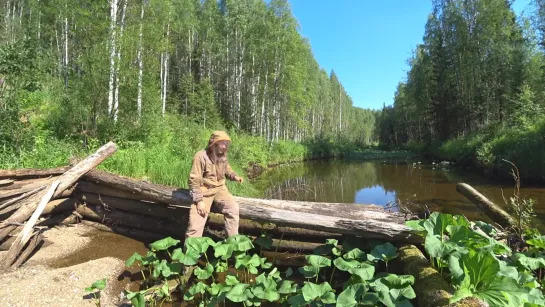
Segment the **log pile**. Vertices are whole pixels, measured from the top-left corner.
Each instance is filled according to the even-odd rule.
[[[116,151],[115,143],[110,142],[102,147],[96,152],[80,162],[66,170],[59,176],[51,176],[47,179],[28,182],[17,188],[8,189],[12,186],[18,186],[12,178],[3,182],[10,182],[2,187],[8,190],[0,195],[0,206],[9,216],[0,221],[0,241],[4,240],[19,226],[23,226],[10,246],[8,251],[1,260],[0,267],[4,269],[12,267],[18,268],[42,240],[40,230],[36,231],[34,226],[45,209],[50,200],[61,197],[65,191],[72,187],[80,178]],[[27,178],[31,172],[24,171],[6,172],[5,176]],[[42,171],[37,171],[37,177],[45,176]],[[58,175],[59,169],[53,174]]]
[[[114,232],[148,242],[168,236],[182,239],[186,228],[191,198],[187,190],[136,180],[93,169],[116,150],[115,144],[109,143],[94,154],[72,166],[50,169],[0,170],[0,250],[10,250],[0,261],[2,268],[17,268],[42,240],[41,229],[48,226],[83,222],[96,228]],[[404,225],[405,218],[403,214],[387,212],[380,206],[370,205],[330,203],[319,203],[234,197],[239,205],[241,218],[239,232],[251,236],[257,236],[265,232],[273,235],[275,247],[290,249],[311,250],[327,238],[340,238],[344,235],[350,235],[401,242],[421,243],[421,238]],[[213,210],[207,222],[208,234],[222,233],[224,217]]]

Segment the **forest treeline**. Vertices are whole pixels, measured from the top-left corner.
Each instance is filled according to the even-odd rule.
[[[226,129],[234,139],[230,155],[234,169],[241,173],[253,163],[266,164],[323,156],[328,157],[358,150],[375,141],[375,111],[355,107],[334,71],[327,72],[317,63],[308,40],[299,34],[299,27],[287,0],[117,0],[83,1],[49,0],[5,0],[0,7],[0,168],[64,166],[72,156],[80,156],[113,139],[121,149],[101,166],[116,173],[184,187],[194,153],[204,147],[212,129]]]
[[[157,122],[169,117],[180,125],[190,121],[198,124],[204,129],[226,128],[264,138],[269,143],[280,140],[304,141],[318,138],[333,141],[341,140],[364,145],[373,142],[374,112],[355,107],[333,70],[329,74],[317,64],[308,41],[298,33],[298,25],[287,0],[140,0],[79,1],[53,0],[7,0],[0,8],[3,20],[0,30],[0,75],[3,80],[0,95],[0,141],[3,146],[19,147],[39,130],[49,132],[56,138],[141,140]]]
[[[405,79],[398,84],[393,106],[384,107],[377,119],[377,132],[381,144],[388,146],[406,146],[410,148],[424,150],[440,157],[480,166],[486,170],[503,173],[511,167],[501,159],[510,160],[520,167],[522,176],[545,180],[545,118],[543,113],[545,104],[545,0],[534,0],[521,16],[516,16],[510,0],[434,0],[432,11],[427,20],[422,44],[418,45],[409,61],[410,67]]]

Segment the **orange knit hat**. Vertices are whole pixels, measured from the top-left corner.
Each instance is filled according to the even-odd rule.
[[[231,142],[231,140],[229,136],[226,132],[222,131],[214,131],[210,137],[208,145],[208,147],[212,146],[214,144],[219,141],[227,141]]]

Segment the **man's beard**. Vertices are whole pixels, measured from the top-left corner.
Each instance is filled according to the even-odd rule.
[[[218,148],[214,145],[213,146],[209,151],[209,157],[215,165],[218,162],[224,162],[227,158],[227,150],[224,151],[220,153]]]

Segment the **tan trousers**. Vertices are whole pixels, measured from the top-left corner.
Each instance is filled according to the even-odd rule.
[[[202,237],[207,218],[213,203],[217,206],[220,212],[224,215],[225,229],[227,236],[238,235],[239,219],[239,209],[238,205],[234,200],[232,196],[226,188],[225,188],[212,195],[203,197],[203,202],[207,212],[203,218],[197,211],[196,204],[193,204],[190,209],[189,220],[185,236],[186,238],[191,237]]]

